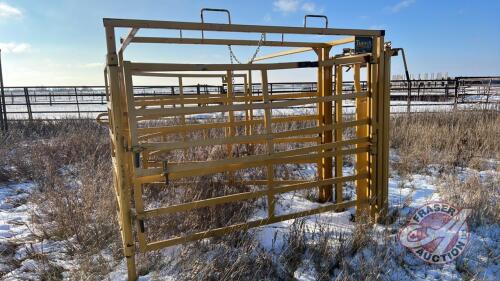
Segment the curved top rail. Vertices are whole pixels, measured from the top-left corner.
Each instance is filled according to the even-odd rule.
[[[200,14],[201,18],[201,22],[204,23],[204,16],[203,12],[207,11],[216,12],[223,12],[227,13],[228,19],[228,23],[231,24],[231,16],[229,10],[225,9],[206,8],[202,8]]]
[[[323,18],[325,21],[325,28],[328,28],[328,17],[324,15],[317,15],[309,14],[304,16],[304,28],[308,27],[307,26],[307,19],[308,17]]]
[[[204,24],[204,12],[223,12],[227,14],[228,18],[228,24],[231,24],[231,16],[229,10],[225,9],[207,8],[202,8],[200,12],[201,19],[201,23]],[[202,36],[202,41],[204,38],[204,31],[203,29],[201,30]]]

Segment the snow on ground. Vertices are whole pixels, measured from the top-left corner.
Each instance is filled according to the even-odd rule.
[[[55,241],[41,240],[32,222],[32,214],[36,207],[28,201],[30,194],[35,186],[32,182],[25,182],[23,183],[0,183],[0,275],[6,273],[1,280],[40,280],[40,272],[52,268],[59,268],[64,271],[68,271],[75,268],[75,264],[70,259],[64,250],[64,244],[71,241]],[[46,260],[39,258],[44,254],[47,258]]]
[[[71,241],[39,241],[32,230],[30,212],[34,207],[27,200],[34,185],[30,183],[5,183],[0,185],[0,271],[9,273],[3,276],[4,280],[37,279],[35,273],[42,265],[40,260],[33,259],[33,253],[43,253],[48,255],[51,265],[61,268],[65,273],[76,268],[76,264],[64,252],[63,244]],[[385,278],[389,280],[460,280],[464,271],[471,271],[485,280],[495,280],[500,274],[499,258],[500,254],[500,225],[491,225],[478,227],[471,232],[470,244],[464,255],[454,263],[443,265],[430,265],[420,260],[396,242],[390,244],[395,257],[389,261]],[[394,224],[388,227],[398,228],[403,224],[407,216],[424,203],[440,199],[439,188],[445,184],[438,166],[430,165],[423,173],[410,175],[404,178],[394,173],[390,176],[389,187],[389,199],[391,210],[398,209],[399,216]],[[355,209],[351,208],[343,212],[328,212],[305,218],[306,235],[312,235],[318,231],[318,225],[333,233],[350,234],[355,227],[351,219]],[[262,247],[277,256],[290,230],[292,220],[252,229]],[[292,192],[279,195],[276,208],[276,214],[291,213],[314,208],[323,205],[309,200],[301,192]],[[480,180],[486,181],[498,175],[499,160],[491,160],[491,167],[484,171],[469,169],[457,169],[458,178],[463,181],[472,176],[479,176]],[[316,273],[313,265],[306,258],[294,274],[297,280],[315,280]],[[176,280],[175,276],[167,275],[170,270],[166,269],[159,272],[152,272],[140,277],[141,281],[157,280]],[[126,280],[126,263],[122,259],[108,276],[112,280]],[[375,253],[374,249],[368,248],[355,255],[351,261],[355,265],[359,259],[370,259]],[[258,209],[252,219],[266,217],[266,209]],[[301,172],[307,176],[311,171],[307,166],[303,166]],[[166,250],[164,258],[172,258],[172,250]],[[16,261],[19,265],[13,266],[9,259]],[[382,231],[385,227],[377,226],[377,230]],[[347,167],[348,173],[352,173],[352,167]],[[69,274],[62,274],[68,280]],[[496,257],[496,261],[489,258]]]

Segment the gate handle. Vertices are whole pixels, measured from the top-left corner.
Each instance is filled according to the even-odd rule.
[[[304,28],[308,27],[307,26],[307,19],[308,17],[323,18],[325,21],[325,28],[328,28],[328,20],[327,16],[323,15],[316,15],[308,14],[310,15],[305,15],[304,18]]]
[[[109,114],[106,112],[102,113],[99,113],[96,118],[96,122],[101,125],[105,125],[108,126],[109,124]],[[103,118],[104,116],[108,116],[108,120],[107,122],[102,120],[102,116]]]
[[[201,17],[201,21],[202,25],[204,24],[204,13],[205,11],[216,12],[223,12],[227,14],[228,18],[228,23],[231,24],[231,18],[230,11],[226,9],[205,8],[202,8],[200,13]],[[201,30],[202,34],[202,40],[204,39],[204,35],[203,26],[202,28]]]

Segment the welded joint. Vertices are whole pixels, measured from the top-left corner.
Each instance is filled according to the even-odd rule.
[[[133,257],[135,254],[135,247],[132,243],[132,245],[128,244],[126,245],[125,245],[124,249],[124,253],[125,257],[130,258],[128,257]]]

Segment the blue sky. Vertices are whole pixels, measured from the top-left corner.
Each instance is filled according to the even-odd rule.
[[[451,75],[500,75],[500,1],[432,0],[335,1],[304,0],[234,1],[158,1],[148,0],[138,1],[124,0],[120,1],[90,0],[0,0],[0,41],[5,82],[6,86],[29,85],[103,85],[102,70],[105,53],[105,41],[102,17],[108,17],[188,21],[199,21],[199,12],[202,7],[225,8],[230,10],[233,23],[301,26],[304,14],[323,14],[328,16],[330,27],[386,29],[386,40],[392,41],[394,47],[405,47],[411,73],[428,73],[447,72]],[[229,62],[227,47],[223,46],[201,48],[197,46],[174,47],[165,45],[161,46],[135,46],[129,50],[129,59],[146,61],[205,62]],[[253,49],[234,48],[243,61],[252,55]],[[392,73],[397,74],[403,73],[400,58],[394,58]],[[208,15],[207,21],[222,22],[225,17],[218,15]],[[314,73],[305,73],[297,80],[308,81],[314,80]],[[292,59],[315,59],[310,55],[305,54]],[[260,54],[270,53],[277,50],[272,48],[264,48]],[[275,80],[287,80],[286,76],[275,75]],[[195,33],[186,33],[185,36],[200,36]],[[258,35],[253,34],[248,37],[258,39]],[[320,21],[312,22],[313,25],[321,25]]]

